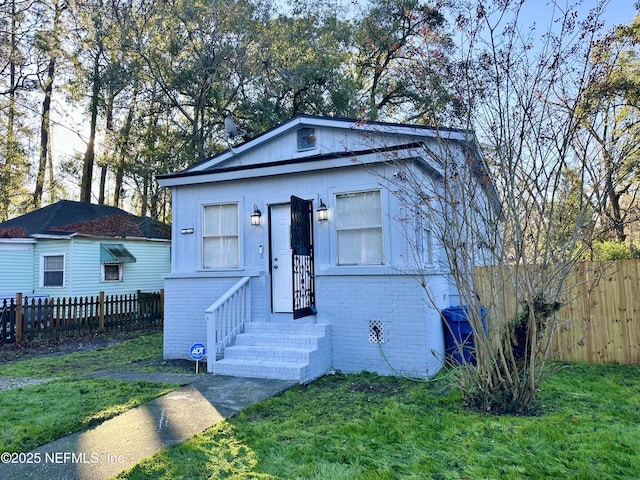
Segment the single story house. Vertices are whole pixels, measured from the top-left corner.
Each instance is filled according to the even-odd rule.
[[[298,379],[302,384],[333,370],[348,372],[374,371],[380,374],[430,378],[443,366],[445,348],[440,310],[459,302],[448,273],[437,260],[442,253],[425,224],[415,229],[420,271],[427,271],[429,296],[417,279],[416,259],[400,221],[402,206],[385,180],[402,161],[417,173],[438,179],[440,164],[426,150],[437,151],[436,145],[443,142],[464,161],[470,153],[481,160],[473,135],[466,131],[301,115],[184,171],[159,176],[159,185],[172,188],[173,248],[171,271],[165,277],[164,358],[189,358],[190,346],[200,343],[206,345],[208,370],[217,374]]]
[[[25,296],[36,294],[52,297],[72,297],[95,296],[101,291],[108,295],[134,293],[138,291],[158,291],[163,288],[163,274],[170,272],[171,240],[170,226],[147,217],[136,216],[116,207],[64,200],[0,223],[0,297],[14,297],[18,291]]]

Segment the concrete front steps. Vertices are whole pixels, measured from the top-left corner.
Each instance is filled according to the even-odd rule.
[[[244,333],[237,335],[234,345],[224,349],[224,358],[213,363],[212,368],[214,374],[242,377],[290,380],[296,380],[303,385],[327,373],[331,366],[331,351],[330,328],[328,324],[261,322],[247,322],[244,326]]]

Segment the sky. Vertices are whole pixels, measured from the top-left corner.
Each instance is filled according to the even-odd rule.
[[[602,18],[605,23],[605,28],[609,29],[614,26],[623,23],[630,23],[636,15],[637,11],[633,5],[639,0],[609,0],[606,4]],[[573,5],[580,0],[527,0],[524,9],[525,14],[537,23],[541,28],[549,25],[555,4],[560,8],[566,8],[567,5]],[[581,4],[577,9],[581,17],[586,16],[588,12],[598,4],[598,0],[581,0]]]
[[[634,6],[637,0],[610,0],[603,16],[605,21],[610,25],[617,25],[623,23],[630,23],[638,12]],[[586,4],[594,4],[596,3],[592,0],[590,1],[584,3]]]

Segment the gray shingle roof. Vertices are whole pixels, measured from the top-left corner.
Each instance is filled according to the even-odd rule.
[[[80,234],[113,237],[132,237],[169,240],[171,235],[171,230],[169,226],[151,218],[135,216],[117,207],[65,200],[58,202],[15,218],[0,223],[0,237],[27,237],[35,235],[59,235]]]

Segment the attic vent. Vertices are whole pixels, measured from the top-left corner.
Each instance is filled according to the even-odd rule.
[[[369,343],[384,343],[384,328],[382,320],[369,320]]]
[[[314,128],[302,128],[297,131],[297,150],[300,151],[310,150],[315,148],[316,141],[315,130]]]

